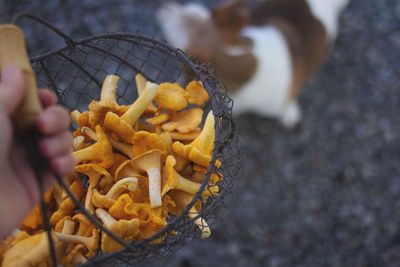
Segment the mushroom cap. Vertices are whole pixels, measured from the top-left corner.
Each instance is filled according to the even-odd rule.
[[[141,171],[145,171],[151,168],[160,168],[161,162],[161,158],[164,154],[164,151],[163,151],[159,149],[151,149],[153,150],[149,150],[142,154],[134,158],[131,162],[134,167]]]
[[[24,219],[22,223],[21,229],[25,229],[31,231],[36,229],[43,224],[43,220],[40,208],[37,204],[33,209]]]
[[[76,233],[76,235],[85,236],[89,236],[92,231],[94,227],[87,217],[83,214],[81,213],[75,214],[72,218],[73,221],[77,221],[79,223],[79,227]]]
[[[207,168],[211,160],[211,157],[214,145],[215,137],[215,131],[214,127],[215,123],[214,117],[211,110],[207,116],[207,117],[203,128],[199,136],[189,144],[185,145],[178,141],[174,142],[173,147],[173,151],[178,155],[189,158],[193,162]]]
[[[115,173],[114,179],[116,180],[114,181],[118,181],[124,178],[129,177],[135,177],[142,176],[136,172],[133,167],[131,163],[131,160],[127,159],[129,160],[126,160],[119,165]]]
[[[133,219],[131,220],[120,220],[110,225],[109,230],[116,234],[118,236],[122,238],[127,241],[134,240],[138,235],[140,231],[140,221],[137,219]],[[102,251],[108,253],[113,252],[118,250],[122,248],[122,246],[105,233],[103,233],[102,238]]]
[[[201,123],[203,114],[203,110],[198,108],[194,108],[192,109],[188,109],[177,113],[173,115],[173,120],[162,125],[162,129],[163,129],[169,132],[176,130],[181,133],[188,133],[195,130],[199,125]]]
[[[75,166],[74,170],[79,173],[82,173],[88,176],[89,180],[89,183],[93,184],[94,187],[98,182],[101,176],[111,176],[109,172],[104,168],[101,166],[97,164],[82,164],[80,165]]]
[[[209,101],[209,97],[207,92],[204,88],[201,82],[197,81],[192,81],[186,86],[187,98],[187,99],[190,104],[194,104],[198,106],[203,106],[205,102]]]
[[[129,194],[121,194],[115,202],[113,206],[109,208],[109,212],[116,220],[123,219],[128,220],[134,218],[134,214],[130,213],[128,208],[127,207],[135,203],[133,201]]]
[[[84,162],[97,163],[102,167],[107,169],[111,167],[113,163],[113,154],[112,147],[109,141],[107,136],[98,124],[95,129],[96,133],[97,142],[94,144],[81,150],[76,151],[71,154],[76,160],[77,164]]]
[[[132,139],[133,149],[133,153],[135,157],[136,157],[145,153],[151,150],[158,149],[165,152],[167,151],[167,147],[163,141],[157,134],[144,131],[138,131],[140,132],[136,132]]]
[[[123,163],[127,160],[129,160],[129,158],[122,154],[118,153],[114,153],[114,161],[112,166],[109,170],[109,171],[114,178],[116,176],[116,172],[122,163]]]
[[[159,89],[155,98],[155,101],[160,108],[168,109],[169,110],[178,111],[184,109],[188,104],[186,97],[186,91],[177,83],[161,83]]]
[[[128,143],[130,143],[135,132],[131,126],[126,122],[123,120],[116,114],[110,111],[111,112],[107,112],[104,121],[104,129],[115,134],[121,142],[122,141]]]
[[[190,132],[186,133],[182,133],[175,131],[169,133],[171,137],[173,140],[182,141],[192,141],[198,137],[201,131],[198,128]]]
[[[94,190],[93,193],[92,199],[92,203],[95,207],[99,208],[108,209],[115,203],[115,200],[107,197],[106,196],[101,194],[96,190]]]
[[[74,259],[79,253],[82,254],[86,254],[87,252],[87,248],[82,244],[76,244],[71,250],[66,253],[65,257],[63,260],[64,265],[69,266],[74,266]]]
[[[146,119],[146,122],[153,125],[157,125],[167,122],[169,118],[168,114],[164,113],[161,113],[151,118]]]
[[[47,232],[42,232],[23,239],[16,243],[5,252],[3,259],[2,266],[37,266],[45,263],[50,252],[48,247]]]

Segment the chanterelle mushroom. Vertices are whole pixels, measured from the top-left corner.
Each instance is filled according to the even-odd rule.
[[[201,122],[203,114],[203,110],[198,108],[192,108],[194,109],[189,109],[182,111],[179,112],[173,115],[173,119],[170,121],[162,125],[162,129],[171,132],[175,130],[176,130],[181,133],[188,133],[195,130]]]
[[[132,127],[132,126],[127,123],[127,122],[123,120],[116,114],[112,112],[107,112],[107,113],[104,120],[104,129],[115,134],[118,138],[120,140],[127,143],[130,143],[133,136],[135,132]]]
[[[104,120],[105,115],[108,111],[117,112],[121,112],[122,108],[118,104],[116,100],[116,93],[118,81],[119,81],[119,77],[115,75],[107,75],[103,83],[103,84],[99,101],[93,101],[88,105],[89,111],[89,121],[92,126],[98,125],[102,125]]]
[[[98,247],[99,239],[99,230],[95,228],[92,231],[92,235],[91,237],[87,237],[69,234],[58,233],[54,233],[57,238],[57,239],[63,242],[74,243],[80,243],[86,246],[86,247],[88,251],[87,256],[94,256]]]
[[[10,249],[5,252],[3,259],[2,266],[6,267],[11,266],[47,266],[46,261],[49,256],[50,252],[48,245],[47,232],[41,232],[41,233],[30,236],[21,240],[13,245]]]
[[[108,212],[103,209],[97,209],[96,214],[101,220],[107,228],[118,236],[128,241],[134,239],[138,236],[139,232],[140,222],[138,219],[126,220],[122,220],[116,221]],[[122,246],[111,238],[110,236],[103,232],[101,245],[103,252],[113,252],[118,250],[122,248]]]
[[[133,191],[137,189],[138,185],[138,179],[134,177],[127,177],[116,182],[107,193],[106,195],[102,195],[95,190],[94,191],[93,193],[92,202],[95,207],[102,208],[109,208],[114,204],[116,199],[125,191]]]
[[[175,209],[171,209],[171,213],[175,214],[177,217],[183,209],[192,201],[193,197],[194,196],[183,191],[175,190],[170,193],[171,197],[175,203],[176,204],[176,208]],[[209,226],[207,222],[201,217],[200,218],[199,214],[195,204],[189,211],[188,216],[188,217],[192,219],[196,218],[193,222],[198,226],[202,233],[201,238],[206,238],[210,236],[211,235],[211,231]]]
[[[77,164],[85,161],[99,164],[102,168],[108,168],[112,166],[113,162],[113,158],[112,147],[106,135],[100,126],[96,126],[96,132],[97,142],[94,144],[81,150],[76,151],[71,154],[75,159]]]
[[[160,108],[162,108],[174,111],[178,111],[184,109],[188,104],[187,100],[186,99],[186,91],[177,83],[161,83],[159,89],[155,98],[155,101]]]
[[[94,209],[93,205],[91,201],[93,193],[94,188],[96,187],[99,181],[102,176],[107,176],[107,177],[111,176],[109,172],[107,170],[96,164],[82,164],[84,165],[79,165],[75,167],[75,171],[79,173],[82,173],[87,175],[89,179],[89,185],[87,191],[85,203],[85,209],[86,209],[92,214],[94,214]]]
[[[136,168],[147,173],[149,181],[149,192],[151,207],[153,208],[158,207],[162,205],[161,194],[161,158],[164,153],[161,149],[154,149],[149,151],[148,151],[132,160],[132,165]]]
[[[214,116],[211,110],[206,119],[203,129],[198,137],[194,141],[187,145],[185,145],[178,141],[174,142],[173,147],[174,152],[178,155],[188,158],[195,163],[205,167],[209,167],[208,166],[210,162],[214,144],[215,136],[214,123],[215,125]]]
[[[169,191],[173,189],[176,189],[184,191],[191,194],[196,194],[199,189],[202,185],[200,183],[196,183],[182,176],[177,172],[175,171],[174,167],[176,162],[174,157],[170,155],[169,155],[166,160],[165,167],[164,165],[163,175],[165,176],[164,180],[165,179],[162,191],[162,196],[163,196]]]
[[[196,81],[192,81],[187,85],[186,89],[188,102],[191,104],[194,104],[198,106],[203,106],[205,102],[209,101],[209,97],[207,92],[204,88],[201,82]]]
[[[142,93],[137,99],[121,117],[121,119],[128,123],[129,125],[133,127],[133,126],[136,122],[153,100],[155,97],[159,88],[159,85],[149,82],[146,83],[146,88]]]

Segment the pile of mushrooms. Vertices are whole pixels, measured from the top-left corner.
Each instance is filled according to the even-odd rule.
[[[75,172],[65,178],[65,183],[91,214],[95,216],[111,231],[127,241],[147,239],[167,225],[170,216],[178,216],[199,190],[210,163],[215,139],[214,118],[212,111],[208,113],[203,124],[203,106],[208,100],[208,95],[200,81],[191,81],[184,90],[178,83],[165,83],[157,84],[147,81],[140,73],[135,78],[139,97],[129,106],[118,105],[116,92],[119,76],[109,75],[105,78],[101,92],[100,100],[90,102],[87,111],[82,112],[75,110],[70,113],[77,128],[74,132],[73,156],[76,160]],[[45,195],[58,256],[64,266],[72,266],[85,262],[100,251],[107,253],[121,249],[120,245],[98,229],[77,209],[72,201],[60,187],[54,186]],[[36,206],[22,223],[20,229],[15,231],[10,237],[0,243],[0,266],[46,266],[50,263],[47,239],[44,231],[40,209]],[[223,177],[216,172],[211,174],[208,185],[201,198],[191,209],[188,215],[201,230],[202,238],[210,237],[211,231],[207,223],[199,214],[202,205],[212,194],[218,194],[219,189],[217,184]],[[220,167],[222,162],[216,161],[216,168]],[[152,243],[162,242],[162,237]]]

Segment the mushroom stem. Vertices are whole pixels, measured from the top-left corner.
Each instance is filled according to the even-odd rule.
[[[77,123],[79,119],[79,118],[82,114],[80,111],[76,110],[75,110],[71,112],[70,115],[73,121]]]
[[[57,233],[56,231],[55,234],[58,240],[65,242],[76,243],[80,243],[84,245],[88,248],[91,247],[94,239],[93,237],[87,237],[69,234]]]
[[[131,145],[126,144],[116,141],[112,139],[110,139],[110,142],[113,147],[120,152],[132,159],[134,157],[132,147]]]
[[[109,140],[108,140],[112,146],[114,148],[130,158],[133,158],[133,154],[132,147],[131,145],[126,144],[113,140],[115,139],[109,138]],[[95,132],[91,129],[88,127],[82,127],[81,132],[86,135],[90,138],[95,141],[97,141],[97,137]]]
[[[117,222],[106,210],[99,208],[100,209],[96,209],[95,213],[108,229],[111,225]]]
[[[104,105],[111,106],[112,104],[116,103],[116,96],[117,84],[119,80],[119,77],[115,75],[107,75],[103,83],[100,98],[100,103]]]
[[[161,190],[161,177],[160,168],[150,168],[146,170],[146,171],[148,175],[149,183],[149,195],[151,202],[151,207],[153,208],[158,207],[162,205]]]
[[[146,84],[146,88],[142,93],[137,99],[121,117],[121,119],[125,121],[130,125],[133,127],[136,122],[153,100],[155,98],[159,85],[155,84],[156,83],[147,82]]]
[[[136,190],[138,186],[138,178],[134,177],[129,177],[122,179],[115,183],[107,193],[105,196],[105,197],[116,200],[118,197],[122,192],[123,191],[127,190],[132,191]]]
[[[194,222],[202,232],[201,239],[206,238],[210,236],[211,235],[211,231],[209,226],[208,223],[200,216],[199,218],[199,214],[196,208],[194,207],[193,207],[189,210],[188,217],[191,219],[193,219],[197,217],[197,219],[194,220]]]
[[[80,150],[73,152],[72,155],[74,158],[77,164],[87,160],[93,159],[95,156],[100,154],[98,152],[101,147],[102,146],[98,143],[97,143],[90,146]]]
[[[72,264],[73,262],[73,266],[76,266],[84,263],[87,262],[87,258],[83,256],[84,255],[80,252],[77,252],[73,259]]]

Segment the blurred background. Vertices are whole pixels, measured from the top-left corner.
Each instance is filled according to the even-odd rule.
[[[242,172],[227,203],[228,209],[221,213],[218,220],[212,224],[213,234],[210,239],[195,241],[176,252],[158,259],[151,259],[136,266],[144,267],[157,266],[198,267],[209,266],[335,266],[346,267],[400,266],[400,12],[400,0],[352,0],[342,17],[339,37],[332,47],[329,56],[315,77],[301,93],[300,103],[305,115],[301,125],[292,131],[285,130],[275,121],[251,114],[238,117],[239,134],[246,154]],[[119,31],[138,31],[158,37],[162,37],[154,12],[162,1],[82,0],[38,0],[32,1],[0,0],[0,22],[6,22],[17,12],[28,11],[44,17],[75,38],[83,37],[96,33]],[[57,47],[63,41],[30,23],[21,23],[28,34],[31,55],[36,55]],[[199,1],[210,7],[215,6],[219,1]]]

